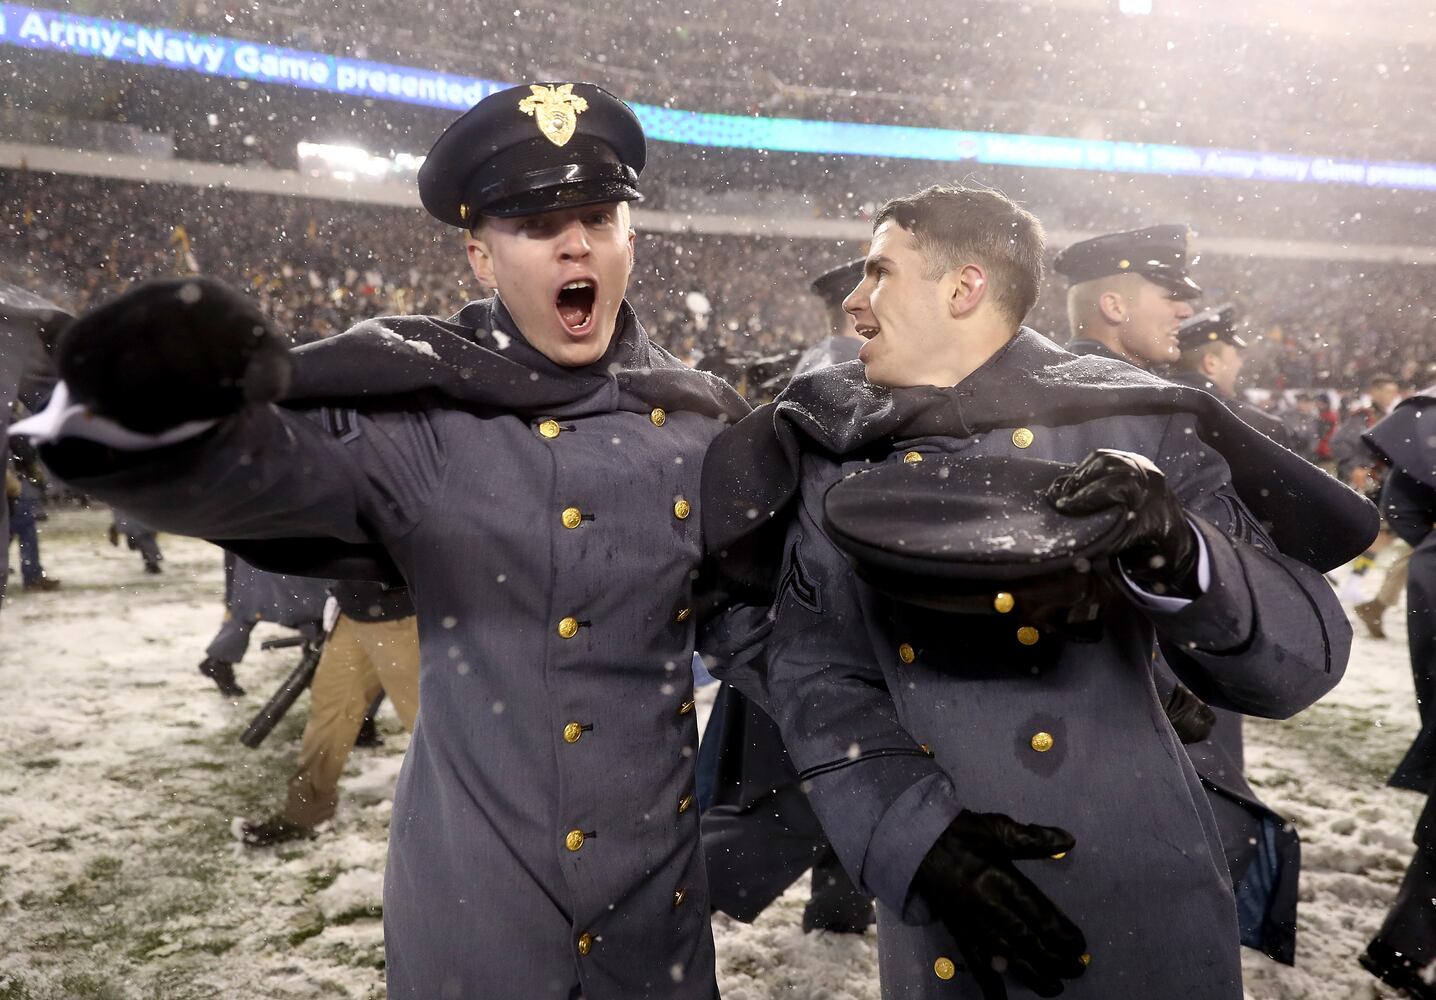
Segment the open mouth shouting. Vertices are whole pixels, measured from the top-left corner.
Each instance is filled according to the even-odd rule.
[[[556,293],[555,306],[557,314],[566,333],[574,339],[581,339],[593,332],[597,298],[597,280],[588,276],[567,281]]]

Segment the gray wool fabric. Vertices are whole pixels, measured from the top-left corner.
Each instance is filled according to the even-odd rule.
[[[406,579],[418,613],[421,648],[420,711],[395,795],[384,901],[388,993],[392,998],[505,997],[604,1000],[712,1000],[716,995],[713,947],[692,777],[697,738],[690,665],[694,644],[693,586],[701,553],[698,481],[704,450],[723,425],[712,413],[662,408],[592,372],[581,374],[591,389],[526,415],[431,394],[369,400],[341,410],[312,404],[247,409],[198,441],[107,465],[82,448],[50,447],[50,460],[68,480],[166,530],[223,539],[321,538],[382,549]],[[545,371],[545,384],[558,385],[564,373]],[[397,356],[385,346],[376,363]]]
[[[1340,680],[1349,651],[1351,630],[1330,588],[1316,570],[1279,553],[1234,492],[1227,463],[1197,435],[1194,414],[1171,412],[1068,420],[1061,423],[999,426],[971,433],[888,439],[885,455],[837,456],[808,449],[801,452],[798,503],[788,522],[775,619],[766,638],[766,670],[731,663],[725,677],[773,714],[830,840],[850,874],[878,898],[881,986],[886,1000],[981,996],[951,936],[911,887],[924,854],[960,810],[989,811],[1072,831],[1077,845],[1065,858],[1018,865],[1085,931],[1092,964],[1063,994],[1074,998],[1155,997],[1237,1000],[1242,996],[1237,913],[1212,812],[1193,767],[1166,718],[1154,684],[1152,653],[1158,643],[1176,675],[1202,698],[1224,709],[1283,718],[1311,704]],[[833,483],[876,462],[903,462],[910,452],[1017,457],[1076,463],[1098,446],[1137,452],[1155,461],[1199,529],[1212,570],[1209,590],[1180,611],[1152,610],[1129,593],[1105,608],[1100,642],[1067,644],[1053,667],[1015,671],[1010,661],[977,657],[952,617],[904,606],[863,584],[825,532],[822,499]],[[1034,384],[1020,367],[996,365],[986,373],[1019,399]],[[1012,998],[1033,996],[1008,978]]]

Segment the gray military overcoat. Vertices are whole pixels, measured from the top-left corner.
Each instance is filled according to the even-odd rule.
[[[252,408],[227,421],[201,442],[132,468],[86,475],[54,447],[52,466],[88,490],[169,531],[219,538],[324,538],[382,547],[407,581],[418,612],[421,644],[420,712],[395,795],[384,903],[389,996],[396,998],[623,1000],[716,997],[713,948],[692,776],[697,740],[690,664],[694,645],[693,588],[700,556],[698,482],[704,450],[722,426],[704,396],[738,415],[743,405],[723,383],[684,369],[652,345],[625,307],[618,353],[581,372],[558,369],[523,343],[505,312],[472,306],[448,324],[409,319],[372,322],[335,347],[362,366],[339,375],[377,384],[396,369],[457,392],[500,369],[515,391],[555,400],[574,379],[584,392],[521,415],[451,398],[401,396],[346,408]],[[671,385],[654,389],[646,365],[661,365]],[[496,346],[488,324],[509,329]]]
[[[801,453],[798,504],[791,518],[765,673],[731,670],[727,678],[769,706],[843,865],[879,900],[880,971],[886,1000],[980,996],[954,941],[911,887],[921,859],[960,810],[989,811],[1072,831],[1077,845],[1065,858],[1019,865],[1083,930],[1093,959],[1084,976],[1068,985],[1065,997],[1241,1000],[1238,920],[1208,799],[1156,696],[1152,668],[1154,644],[1160,639],[1178,676],[1202,697],[1224,708],[1282,718],[1314,702],[1340,679],[1349,649],[1350,627],[1321,573],[1278,553],[1237,497],[1226,462],[1200,439],[1192,414],[1169,412],[993,427],[981,432],[893,439],[848,461],[814,450]],[[1101,642],[1068,644],[1049,670],[1016,670],[1010,660],[979,661],[951,618],[899,604],[861,583],[824,529],[822,501],[829,486],[874,462],[914,462],[933,455],[1004,456],[1075,463],[1099,447],[1137,452],[1158,464],[1202,535],[1211,575],[1206,593],[1180,610],[1156,610],[1132,593],[1106,608]],[[994,380],[993,390],[1020,400],[1038,389],[1031,370],[1068,357],[1027,333],[959,388],[974,397],[972,380]],[[1009,979],[1012,997],[1033,996]]]

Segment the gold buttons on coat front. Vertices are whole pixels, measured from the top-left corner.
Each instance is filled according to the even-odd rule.
[[[1067,855],[1066,851],[1054,854],[1050,856],[1051,860],[1063,860]]]
[[[1031,737],[1030,744],[1033,750],[1040,753],[1044,753],[1050,750],[1054,744],[1054,738],[1050,733],[1043,731],[1039,731]]]
[[[583,932],[577,939],[577,951],[582,956],[587,956],[591,951],[594,940],[593,935],[587,932]]]
[[[666,422],[666,413],[664,409],[655,407],[651,411],[649,415],[652,423],[655,427],[662,427]]]
[[[686,898],[686,889],[680,888],[673,893],[673,906],[676,908],[682,904]]]
[[[956,970],[954,962],[950,959],[946,957],[939,957],[934,963],[933,969],[936,976],[942,980],[949,980],[953,978]]]
[[[693,803],[693,796],[689,795],[685,795],[679,800],[677,810],[679,814],[685,813],[690,808]]]
[[[561,638],[568,639],[572,638],[577,634],[579,627],[578,621],[572,617],[565,617],[559,622],[557,630]]]
[[[683,498],[679,498],[675,503],[673,509],[675,517],[681,520],[685,519],[691,514],[691,507],[690,502]]]
[[[571,744],[578,742],[581,738],[583,729],[581,725],[577,722],[569,722],[564,727],[562,733],[565,742]]]
[[[585,841],[585,835],[581,830],[575,829],[568,832],[565,838],[565,847],[571,852],[576,852],[581,849]]]
[[[915,658],[915,650],[909,643],[902,643],[898,648],[898,654],[901,661],[906,664],[910,664],[914,662]]]
[[[1036,628],[1029,626],[1023,626],[1017,630],[1016,636],[1019,643],[1030,646],[1036,644],[1040,638],[1040,633]]]
[[[582,513],[580,509],[576,507],[567,507],[562,512],[561,517],[561,521],[564,527],[568,529],[576,529],[582,522]]]
[[[561,430],[560,425],[554,419],[546,419],[538,425],[539,432],[544,438],[551,439],[555,438],[560,435]]]
[[[916,451],[909,451],[904,455],[903,460],[906,463],[911,464],[923,462],[923,458],[922,454]]]
[[[695,707],[695,702],[690,700],[682,703],[678,711],[678,715],[686,715],[692,713]]]
[[[691,608],[685,607],[678,611],[675,617],[675,622],[680,623],[687,621],[691,615]]]
[[[1091,965],[1092,957],[1090,953],[1085,953],[1080,956],[1079,960],[1084,967]]]
[[[993,607],[999,613],[1005,614],[1011,611],[1015,606],[1015,599],[1012,594],[1005,592],[1000,592],[994,596]]]
[[[1034,434],[1030,429],[1024,428],[1017,428],[1012,435],[1012,441],[1015,446],[1020,449],[1026,449],[1034,442]]]

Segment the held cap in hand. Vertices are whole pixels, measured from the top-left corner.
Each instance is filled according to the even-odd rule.
[[[115,299],[83,314],[61,334],[55,355],[59,373],[77,402],[133,431],[154,434],[189,420],[226,418],[247,404],[281,399],[289,385],[293,365],[285,342],[251,301],[213,278],[188,277],[141,283]]]

